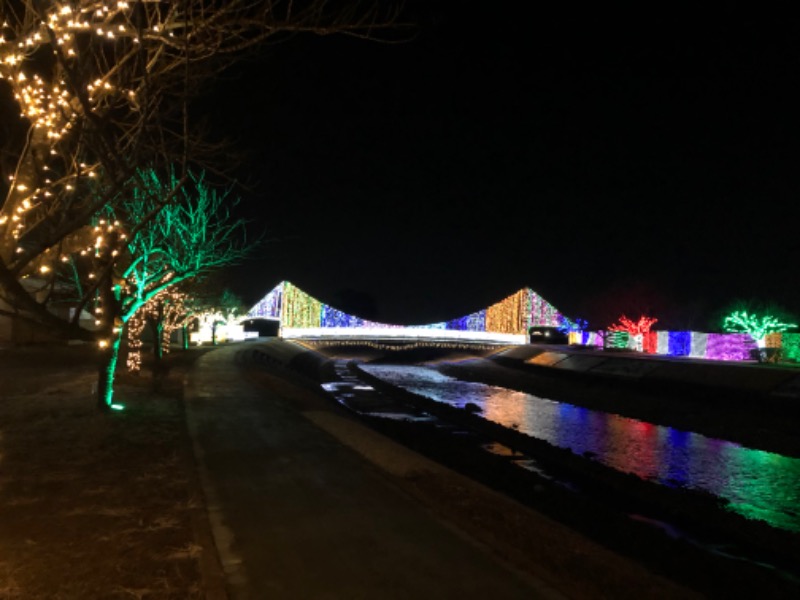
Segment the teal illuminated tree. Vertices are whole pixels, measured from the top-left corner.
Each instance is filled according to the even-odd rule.
[[[104,408],[113,407],[113,381],[124,330],[131,318],[154,299],[163,298],[166,291],[206,273],[241,261],[255,245],[246,241],[244,220],[231,217],[230,210],[233,203],[229,198],[230,191],[221,194],[206,183],[203,176],[189,174],[187,183],[182,183],[175,171],[163,177],[152,170],[141,174],[138,179],[147,183],[144,189],[134,189],[132,195],[118,204],[115,209],[107,209],[107,218],[102,222],[119,224],[99,243],[97,252],[89,258],[96,270],[96,290],[94,312],[104,315],[99,332],[102,352],[98,391],[98,405]],[[129,231],[124,230],[126,222],[132,224]],[[162,203],[161,198],[167,199],[169,203]]]
[[[774,316],[769,314],[761,314],[751,313],[745,310],[738,310],[731,313],[726,316],[723,321],[723,329],[728,332],[733,333],[745,333],[751,336],[759,348],[765,348],[766,336],[772,333],[779,333],[798,326],[796,324],[783,322]]]

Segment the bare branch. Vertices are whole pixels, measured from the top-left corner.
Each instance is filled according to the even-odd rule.
[[[93,278],[80,282],[76,308],[92,307],[100,296],[110,297],[111,284],[126,241],[98,235],[101,216],[126,211],[124,202],[149,189],[137,175],[148,170],[164,173],[176,168],[183,174],[193,171],[226,174],[219,159],[224,147],[197,128],[188,109],[190,99],[218,74],[267,42],[277,42],[301,34],[341,34],[390,43],[409,35],[410,28],[398,22],[402,1],[366,0],[185,0],[178,2],[147,0],[106,3],[99,0],[77,0],[61,3],[44,0],[15,0],[0,3],[0,87],[13,96],[0,105],[3,138],[0,142],[0,299],[13,308],[9,311],[58,329],[48,303],[66,296],[55,275],[63,259],[82,266],[94,254]],[[123,229],[135,237],[175,196],[161,193],[139,222],[126,222]],[[34,294],[20,283],[24,278],[39,278],[50,286],[47,294]],[[73,322],[62,321],[64,335],[74,335]]]

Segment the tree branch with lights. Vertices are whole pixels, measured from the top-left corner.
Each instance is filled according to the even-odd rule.
[[[192,316],[192,311],[187,305],[187,293],[179,285],[161,292],[150,299],[128,320],[126,329],[127,355],[126,364],[130,372],[136,373],[140,371],[142,362],[141,355],[142,335],[146,326],[150,325],[153,337],[153,356],[158,361],[169,351],[172,332],[183,327]]]
[[[639,320],[633,321],[624,314],[619,317],[618,322],[608,327],[609,332],[626,332],[634,342],[636,350],[643,351],[644,336],[650,332],[652,327],[658,320],[657,318],[640,315]]]
[[[652,325],[656,323],[659,319],[653,317],[641,316],[637,321],[633,321],[625,315],[621,315],[618,320],[618,322],[608,327],[608,331],[623,331],[628,333],[633,336],[648,333],[651,329]]]
[[[188,183],[179,184],[177,172],[163,178],[151,172],[137,178],[150,182],[147,190],[134,189],[134,195],[107,209],[107,218],[104,223],[137,223],[131,235],[122,231],[107,238],[98,236],[97,243],[103,243],[88,262],[108,266],[99,277],[94,311],[104,315],[106,327],[100,330],[108,337],[99,340],[105,354],[98,389],[100,406],[112,406],[114,373],[125,328],[138,312],[142,311],[142,318],[169,300],[181,285],[208,272],[238,263],[245,258],[255,245],[246,241],[244,220],[232,217],[230,210],[234,202],[229,199],[229,192],[220,193],[206,183],[202,175],[189,174]],[[178,188],[175,200],[142,223],[141,218],[152,213],[160,195],[171,193]],[[103,258],[112,255],[117,259],[109,263]]]
[[[126,254],[124,235],[138,241],[156,232],[145,227],[168,207],[173,207],[172,218],[196,224],[202,218],[197,205],[182,203],[189,172],[226,173],[220,165],[226,148],[210,139],[194,121],[190,103],[211,80],[267,41],[277,41],[299,33],[351,35],[370,39],[391,38],[404,29],[397,20],[400,3],[378,1],[331,3],[327,1],[185,0],[181,2],[72,1],[20,0],[0,3],[0,118],[4,135],[0,143],[0,315],[26,321],[64,339],[109,342],[117,324],[111,318],[132,314],[127,298],[140,298],[169,287],[179,274],[226,264],[198,247],[198,254],[184,254],[169,246],[128,249],[127,277],[141,276],[140,264],[169,264],[159,274],[159,283],[130,296],[117,297],[120,288],[113,281]],[[136,214],[138,221],[124,219],[132,208],[124,203],[135,196],[145,200],[149,211]],[[94,267],[80,281],[74,269],[66,286],[64,265],[82,265],[88,262]],[[171,184],[170,190],[147,181],[154,172]],[[162,219],[155,227],[166,233],[172,225]]]
[[[739,310],[731,313],[724,318],[723,323],[723,328],[726,332],[733,333],[745,333],[751,336],[759,348],[764,348],[766,336],[772,333],[781,333],[798,326],[797,324],[787,323],[781,321],[773,315],[765,314],[760,315],[743,310]]]

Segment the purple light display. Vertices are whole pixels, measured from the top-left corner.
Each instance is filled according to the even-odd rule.
[[[738,334],[725,334],[709,333],[707,339],[706,354],[706,358],[717,360],[731,360],[736,361],[747,360],[751,358],[750,351],[757,347],[755,342],[750,335],[744,333]]]
[[[256,318],[281,319],[281,312],[283,293],[283,284],[281,283],[272,290],[254,306],[250,310],[246,316],[250,318]]]

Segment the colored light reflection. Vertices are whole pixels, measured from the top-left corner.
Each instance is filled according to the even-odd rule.
[[[462,407],[469,401],[482,407],[484,418],[587,457],[619,470],[663,485],[706,491],[728,502],[728,509],[747,518],[760,519],[777,528],[800,532],[800,516],[797,512],[800,501],[800,459],[748,448],[726,441],[590,409],[493,386],[456,380],[424,366],[367,365],[365,370],[391,383],[438,401]]]
[[[666,439],[664,445],[668,452],[668,454],[664,459],[667,465],[666,473],[662,473],[663,481],[667,484],[676,487],[684,487],[689,483],[690,465],[691,433],[669,427],[662,428]]]

